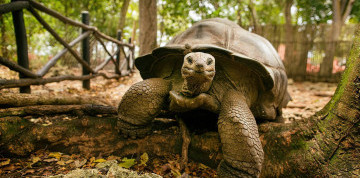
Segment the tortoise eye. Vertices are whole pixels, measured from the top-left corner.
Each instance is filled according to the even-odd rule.
[[[211,58],[208,58],[207,61],[207,65],[211,65],[213,61]]]
[[[188,63],[191,64],[193,63],[193,60],[191,56],[190,55],[187,59]]]

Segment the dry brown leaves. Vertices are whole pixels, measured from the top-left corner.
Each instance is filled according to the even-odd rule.
[[[106,176],[108,169],[102,164],[110,160],[117,160],[119,166],[125,168],[133,170],[142,173],[146,172],[149,173],[155,173],[167,178],[173,177],[177,177],[186,175],[200,177],[216,177],[216,171],[203,164],[190,161],[187,165],[184,170],[180,170],[180,155],[172,155],[165,157],[152,157],[144,153],[136,157],[132,158],[123,157],[123,158],[113,155],[105,157],[87,157],[75,154],[69,155],[58,152],[51,152],[44,150],[39,150],[28,157],[20,158],[0,158],[0,177],[23,177],[44,176],[48,176],[62,174],[66,174],[69,172],[78,168],[87,169],[99,168],[101,174]]]

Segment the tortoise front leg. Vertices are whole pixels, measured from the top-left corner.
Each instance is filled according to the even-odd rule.
[[[259,177],[264,157],[262,146],[259,137],[258,130],[255,119],[250,110],[243,95],[235,91],[229,91],[224,96],[218,122],[218,128],[222,145],[222,150],[224,158],[221,162],[218,168],[218,177],[224,178],[235,177]]]
[[[126,92],[121,101],[118,108],[118,114],[119,116],[117,125],[120,130],[124,135],[125,137],[129,136],[132,138],[140,137],[144,137],[151,129],[151,121],[165,108],[171,86],[170,82],[160,78],[152,78],[137,83],[131,86],[129,90]]]

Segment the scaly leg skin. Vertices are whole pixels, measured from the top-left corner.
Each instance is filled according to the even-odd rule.
[[[166,105],[166,104],[171,86],[170,82],[160,78],[152,78],[137,83],[130,87],[130,89],[126,92],[121,101],[118,108],[118,112],[119,116],[118,120],[117,125],[119,129],[125,137],[129,136],[134,139],[143,137],[147,135],[151,130],[151,122],[160,112]]]
[[[250,110],[246,102],[245,98],[241,93],[234,91],[228,91],[223,99],[218,124],[218,128],[222,145],[222,150],[224,158],[221,162],[218,168],[218,177],[222,178],[241,177],[259,177],[264,157],[262,146],[259,137],[258,130],[255,119]]]

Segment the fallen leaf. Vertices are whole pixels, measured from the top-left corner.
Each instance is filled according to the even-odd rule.
[[[201,169],[211,169],[209,167],[201,163],[200,162],[198,167]]]
[[[171,165],[169,163],[167,164],[166,164],[161,167],[161,171],[164,172],[171,169]]]
[[[67,160],[69,161],[65,161],[64,164],[69,164],[74,162],[74,160]]]
[[[101,163],[106,161],[107,160],[100,158],[102,159],[97,159],[93,162],[97,163]]]
[[[134,164],[135,166],[135,159],[130,159],[124,158],[120,161],[122,161],[119,165],[118,163],[119,166],[125,168],[129,168],[133,166]]]
[[[47,156],[52,157],[59,159],[61,158],[61,153],[59,152],[52,152]]]
[[[111,156],[108,157],[107,160],[120,160],[120,157],[111,155]]]
[[[29,174],[33,174],[35,171],[35,169],[28,169],[28,171],[27,169],[23,175]]]
[[[52,173],[49,171],[45,171],[45,173],[44,171],[42,175],[45,176],[50,176]]]
[[[58,161],[56,164],[64,166],[65,164],[65,162],[63,161]]]
[[[59,160],[55,158],[48,158],[50,159],[45,159],[42,161],[47,162],[54,162]]]
[[[62,159],[66,158],[64,159],[71,159],[71,156],[70,155],[66,155],[62,154],[61,157]]]
[[[8,159],[7,160],[0,162],[0,167],[10,164],[10,161],[12,160]]]
[[[70,157],[73,159],[78,158],[81,156],[74,154],[73,153]]]
[[[138,165],[142,165],[146,166],[147,161],[148,163],[149,158],[147,153],[146,152],[144,153],[140,156],[140,164]]]
[[[174,177],[180,177],[181,175],[182,174],[178,171],[180,170],[172,169],[171,168],[171,173],[172,173]]]
[[[3,171],[12,171],[20,168],[20,167],[13,165],[15,164],[11,164],[2,168]]]
[[[65,117],[62,119],[67,120],[72,120],[68,117]]]
[[[74,162],[75,167],[79,168],[80,167],[84,165],[87,161],[86,159],[81,160],[83,161],[77,160]]]
[[[34,164],[41,160],[40,157],[32,157],[32,164]]]
[[[91,157],[89,161],[90,161],[90,163],[94,162],[95,161],[95,157]]]

